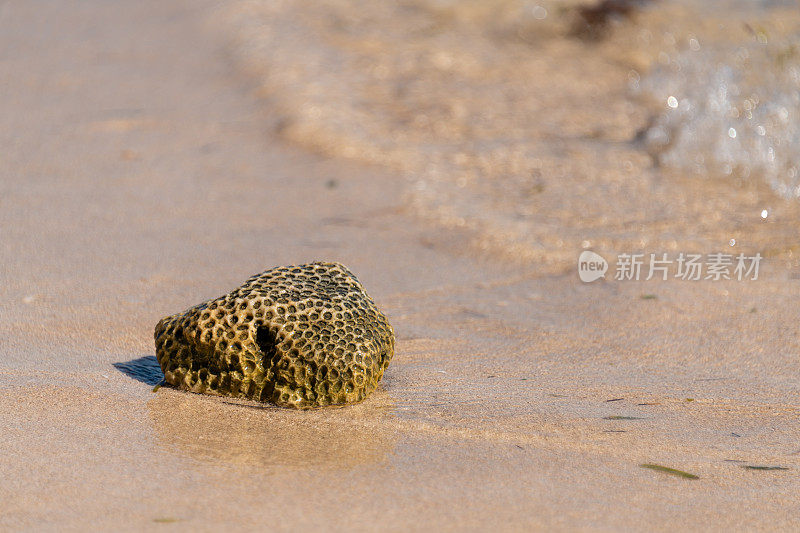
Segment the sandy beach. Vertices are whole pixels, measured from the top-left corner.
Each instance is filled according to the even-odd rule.
[[[437,216],[423,195],[409,197],[408,175],[422,168],[382,160],[387,151],[362,161],[308,141],[300,118],[286,127],[286,105],[247,62],[247,49],[231,35],[229,3],[204,0],[39,3],[10,0],[0,5],[0,296],[0,529],[10,531],[294,530],[365,531],[695,530],[797,530],[800,526],[800,324],[796,308],[800,289],[796,201],[777,196],[767,186],[751,183],[726,199],[716,181],[697,186],[722,198],[704,211],[694,190],[677,194],[681,182],[633,155],[633,185],[612,188],[620,176],[589,175],[586,196],[545,217],[540,210],[565,198],[556,183],[528,221],[543,249],[510,233],[490,242],[481,236],[505,226],[453,224]],[[339,261],[353,270],[389,319],[398,338],[395,356],[375,394],[356,406],[303,412],[162,388],[152,335],[158,319],[227,292],[266,268],[316,260]],[[649,236],[642,251],[764,252],[758,280],[646,281],[580,281],[575,268],[584,238],[609,259],[638,245],[634,228]],[[593,202],[595,192],[622,213],[647,191],[646,201],[676,199],[654,214],[643,202],[641,223],[601,226],[596,212],[583,235],[577,215]],[[633,134],[645,118],[634,113],[628,122],[605,124]],[[692,474],[694,479],[642,466],[655,464]],[[690,222],[703,214],[703,231],[693,235]],[[608,158],[634,151],[612,145]],[[566,128],[573,122],[553,115],[549,121]],[[768,201],[770,217],[761,225],[759,214]],[[559,162],[545,157],[543,172]],[[717,211],[718,204],[747,208]]]

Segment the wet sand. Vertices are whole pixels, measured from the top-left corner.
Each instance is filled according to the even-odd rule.
[[[559,271],[476,253],[467,235],[412,218],[402,202],[403,179],[382,168],[314,156],[273,136],[270,126],[277,118],[253,81],[233,68],[226,37],[215,22],[217,2],[138,2],[115,6],[99,1],[36,4],[12,0],[0,6],[0,103],[2,107],[0,175],[0,296],[0,516],[0,528],[10,530],[293,529],[373,530],[584,529],[588,530],[749,529],[790,530],[800,527],[797,472],[800,468],[798,270],[791,253],[766,261],[756,282],[581,282],[566,262]],[[299,413],[161,388],[154,393],[152,328],[160,317],[223,293],[264,268],[316,259],[337,260],[351,267],[392,322],[398,337],[397,353],[378,391],[360,406]],[[696,474],[694,481],[641,467],[651,462]],[[782,470],[745,470],[745,465],[786,467]]]

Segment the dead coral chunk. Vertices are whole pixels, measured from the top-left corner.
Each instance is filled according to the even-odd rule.
[[[193,392],[246,398],[301,409],[353,403],[363,400],[375,389],[394,353],[394,333],[387,319],[378,309],[354,274],[339,263],[318,263],[274,268],[252,277],[229,294],[193,307],[183,313],[165,317],[155,327],[156,355],[168,384]]]

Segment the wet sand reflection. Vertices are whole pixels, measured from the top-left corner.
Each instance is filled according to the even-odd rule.
[[[393,406],[390,397],[380,389],[363,403],[345,408],[333,408],[311,411],[295,411],[249,402],[191,394],[163,388],[148,403],[149,416],[154,426],[158,443],[170,451],[199,461],[279,467],[345,469],[384,462],[392,454],[397,438],[396,431],[388,421],[392,418],[391,411]]]

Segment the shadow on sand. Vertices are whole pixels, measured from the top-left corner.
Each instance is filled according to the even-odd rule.
[[[154,386],[162,382],[164,376],[159,364],[155,356],[146,356],[124,362],[113,363],[114,367],[125,375],[143,383]]]

